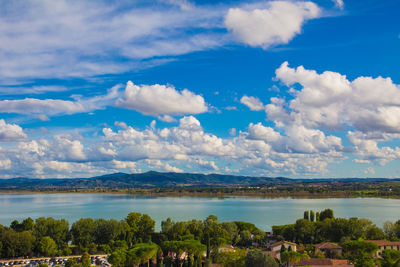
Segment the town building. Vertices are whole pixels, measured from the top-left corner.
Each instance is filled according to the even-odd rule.
[[[381,257],[382,253],[383,250],[387,249],[391,249],[395,250],[400,251],[400,241],[395,241],[377,240],[365,240],[366,242],[370,242],[376,244],[379,248],[377,252],[376,250],[375,257]]]
[[[322,252],[324,253],[326,257],[330,258],[334,258],[342,254],[342,247],[339,245],[332,243],[328,242],[324,242],[319,244],[314,245],[315,249],[315,254]]]

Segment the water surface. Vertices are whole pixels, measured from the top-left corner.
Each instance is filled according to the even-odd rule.
[[[236,197],[219,198],[215,197],[148,197],[124,195],[102,194],[87,194],[59,193],[55,194],[0,194],[0,224],[9,225],[13,219],[21,220],[29,217],[33,218],[42,217],[65,218],[71,223],[82,217],[124,219],[128,213],[132,211],[149,214],[156,222],[156,230],[159,230],[161,221],[169,217],[176,221],[194,219],[203,219],[212,214],[216,215],[220,221],[242,220],[254,223],[263,230],[270,230],[272,225],[277,225],[293,223],[297,219],[302,217],[305,210],[321,211],[326,208],[333,209],[336,217],[351,217],[368,218],[381,227],[385,221],[395,221],[400,219],[400,199],[358,198],[308,199]]]

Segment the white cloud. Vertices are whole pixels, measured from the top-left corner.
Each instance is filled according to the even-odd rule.
[[[290,68],[286,61],[276,71],[276,77],[288,86],[296,84],[301,84],[300,90],[290,89],[295,97],[287,103],[283,99],[271,98],[271,104],[265,105],[268,119],[274,121],[277,126],[289,129],[296,126],[295,132],[300,133],[301,126],[306,131],[319,131],[316,136],[321,140],[325,139],[322,132],[316,129],[331,130],[351,129],[346,138],[354,145],[353,152],[360,157],[359,162],[374,162],[381,165],[398,158],[400,154],[398,147],[380,147],[378,142],[386,142],[400,137],[400,118],[395,115],[400,113],[400,86],[396,84],[389,78],[359,77],[352,81],[348,80],[346,76],[336,72],[326,71],[320,74],[313,70],[308,70],[301,66],[297,68]],[[340,151],[340,141],[332,137],[326,137],[328,141]],[[297,140],[297,144],[302,144],[301,140]]]
[[[249,96],[251,97],[244,95],[240,100],[240,102],[250,108],[250,110],[255,111],[257,111],[264,110],[264,106],[262,102],[256,97]]]
[[[282,44],[286,44],[293,39],[295,35],[299,34],[305,21],[318,17],[320,13],[319,7],[312,2],[273,1],[269,3],[269,8],[265,9],[256,9],[248,11],[240,8],[230,8],[225,18],[225,26],[241,41],[253,47],[259,46],[266,49],[273,45]]]
[[[206,6],[197,7],[184,0],[164,0],[172,4],[179,5],[180,10],[170,5],[159,6],[155,9],[153,4],[143,3],[139,5],[135,2],[125,1],[110,4],[108,1],[90,1],[86,0],[75,2],[66,0],[52,1],[38,1],[30,0],[22,2],[7,1],[0,1],[0,10],[8,10],[0,15],[0,61],[0,77],[10,79],[85,77],[104,74],[112,74],[162,63],[164,59],[150,59],[159,56],[172,56],[222,46],[226,41],[223,33],[217,34],[212,29],[218,26],[227,7],[211,7]],[[201,33],[189,33],[188,29],[195,27],[201,29]]]
[[[156,84],[154,85],[144,85],[138,86],[129,81],[125,89],[124,98],[119,100],[117,105],[130,109],[133,109],[145,115],[160,116],[159,118],[165,121],[171,121],[172,116],[164,116],[167,115],[173,115],[196,114],[207,112],[208,108],[203,97],[185,89],[180,92],[175,89],[174,87]]]
[[[54,115],[82,113],[104,108],[109,105],[113,104],[119,95],[119,91],[120,85],[116,85],[109,90],[107,94],[87,98],[83,98],[79,96],[75,96],[76,100],[46,99],[29,98],[13,100],[0,100],[0,113],[12,113],[32,115],[35,114],[42,120],[48,120],[47,115],[50,116]]]
[[[12,87],[8,86],[8,87],[4,86],[0,86],[0,94],[7,95],[11,95],[30,94],[41,94],[49,92],[58,92],[67,91],[68,89],[67,87],[63,86],[53,85],[39,86],[35,85],[37,86],[16,86]]]
[[[214,161],[209,161],[202,159],[194,159],[193,162],[197,163],[197,164],[201,169],[208,170],[216,171],[220,169],[219,168],[215,163]]]
[[[254,175],[266,174],[308,174],[323,173],[329,163],[342,159],[340,139],[332,136],[327,136],[318,130],[303,129],[299,126],[295,129],[287,128],[285,136],[261,124],[250,124],[248,133],[240,131],[235,137],[221,138],[213,134],[205,132],[199,121],[194,116],[187,116],[180,119],[178,126],[158,129],[154,123],[142,130],[133,128],[125,123],[115,122],[118,130],[114,131],[108,127],[103,129],[104,136],[89,140],[81,136],[64,134],[55,136],[49,140],[43,139],[19,142],[15,149],[0,149],[0,157],[3,177],[13,177],[22,175],[36,177],[85,177],[120,171],[138,172],[141,168],[180,172],[185,170],[179,166],[193,165],[191,169],[219,171],[221,166],[234,166],[235,170]],[[8,159],[13,167],[9,168]]]
[[[344,3],[343,0],[332,0],[337,8],[342,9],[343,11],[344,7]]]
[[[6,159],[4,160],[0,160],[0,170],[6,170],[11,168],[12,164],[10,159]]]
[[[28,139],[27,135],[23,132],[23,130],[19,125],[6,123],[4,119],[0,119],[0,142],[4,142],[21,141],[26,140]]]
[[[250,123],[248,131],[248,137],[249,139],[258,140],[263,140],[267,142],[273,142],[278,141],[281,137],[280,133],[276,132],[273,128],[264,126],[260,123],[256,124]]]
[[[296,91],[296,97],[288,103],[289,113],[282,106],[283,102],[269,104],[266,108],[269,119],[282,121],[289,120],[293,123],[301,124],[309,127],[327,128],[332,129],[341,129],[348,126],[351,126],[360,131],[364,132],[379,131],[391,133],[400,133],[400,119],[397,115],[400,111],[400,86],[393,83],[391,79],[379,77],[375,78],[369,77],[360,77],[350,82],[345,76],[335,72],[327,71],[320,74],[313,70],[307,70],[303,67],[293,68],[288,67],[288,63],[284,62],[276,71],[276,77],[289,86],[297,83],[302,86],[301,90]],[[279,112],[273,112],[274,109]]]

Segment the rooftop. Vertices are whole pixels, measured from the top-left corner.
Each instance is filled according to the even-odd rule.
[[[339,245],[332,243],[328,242],[324,242],[319,244],[314,245],[315,248],[322,249],[339,249],[343,248]]]

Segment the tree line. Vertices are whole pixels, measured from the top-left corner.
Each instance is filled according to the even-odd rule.
[[[208,266],[213,262],[225,266],[241,267],[248,266],[277,266],[278,262],[270,256],[260,250],[268,241],[268,235],[251,223],[242,221],[220,222],[216,216],[210,215],[205,220],[173,221],[169,218],[161,222],[161,232],[155,232],[155,221],[147,214],[131,212],[123,220],[82,218],[71,225],[64,219],[45,218],[41,217],[35,220],[28,218],[20,222],[14,221],[8,226],[0,226],[0,254],[2,258],[81,255],[82,253],[95,254],[105,253],[110,255],[110,262],[117,267],[146,265],[151,264],[155,266]],[[400,240],[400,220],[394,223],[387,222],[382,229],[373,224],[370,220],[354,218],[335,218],[332,210],[327,209],[320,212],[306,211],[302,218],[291,224],[272,227],[274,234],[278,240],[285,240],[299,243],[299,251],[282,251],[282,262],[290,263],[304,257],[313,257],[312,244],[328,241],[342,244],[347,258],[364,266],[369,262],[374,262],[371,255],[377,248],[373,243],[365,245],[363,240],[370,239],[377,239]],[[384,259],[388,262],[400,261],[400,256],[396,252],[391,251],[383,253]],[[225,249],[226,244],[235,249]],[[71,263],[71,267],[82,263]]]

